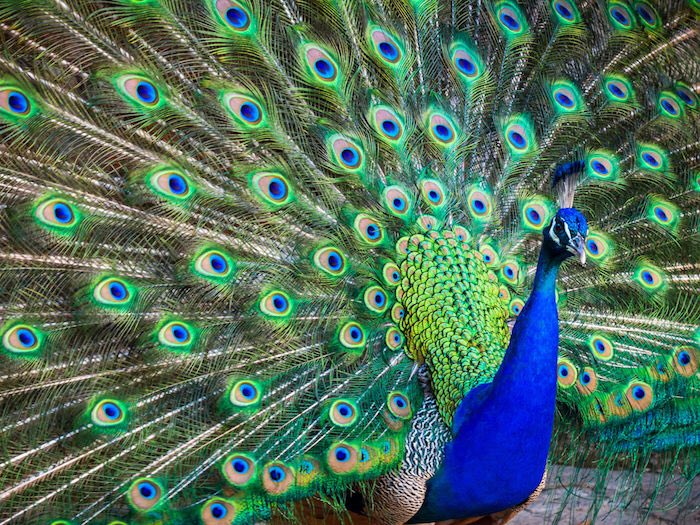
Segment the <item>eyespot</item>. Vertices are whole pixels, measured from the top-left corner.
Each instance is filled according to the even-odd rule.
[[[452,230],[454,234],[458,241],[465,243],[469,242],[471,239],[471,235],[467,229],[461,226],[455,226]]]
[[[329,411],[329,418],[334,425],[341,427],[348,427],[354,424],[358,420],[359,412],[355,403],[349,400],[340,399],[333,402]]]
[[[519,35],[526,29],[526,25],[522,13],[518,10],[516,6],[508,3],[497,8],[496,14],[498,23],[506,35],[513,36]]]
[[[604,93],[609,100],[613,102],[627,102],[631,100],[634,94],[634,91],[631,84],[628,79],[619,75],[612,75],[610,76],[606,76],[604,80]]]
[[[389,262],[384,265],[382,272],[383,279],[386,284],[392,287],[396,286],[400,283],[401,275],[399,267],[395,263]]]
[[[280,318],[289,316],[292,312],[293,306],[293,302],[288,294],[280,290],[273,290],[266,294],[260,299],[259,306],[260,309],[263,314],[273,317]]]
[[[514,261],[509,261],[504,263],[501,269],[501,275],[504,280],[510,284],[514,285],[518,283],[520,276],[520,269],[518,264]]]
[[[404,338],[402,334],[399,330],[394,327],[392,327],[387,330],[385,338],[386,345],[392,350],[396,350],[402,346],[404,342]]]
[[[646,169],[653,171],[664,171],[667,164],[666,158],[662,151],[651,147],[640,147],[638,150],[638,156],[640,167]]]
[[[362,149],[356,144],[344,138],[336,137],[330,139],[333,161],[342,168],[352,171],[356,171],[362,169],[364,162],[364,157]]]
[[[438,114],[432,114],[428,120],[428,126],[430,137],[441,146],[451,146],[456,140],[456,134],[454,126],[445,116]]]
[[[564,358],[560,358],[557,367],[558,385],[564,388],[568,388],[572,386],[576,383],[577,375],[577,371],[572,362]]]
[[[396,323],[400,323],[404,319],[405,315],[405,310],[401,304],[395,303],[392,309],[391,314],[392,320]]]
[[[395,38],[394,38],[384,31],[379,29],[376,29],[371,32],[371,39],[375,50],[380,59],[390,64],[397,64],[402,58],[402,52]]]
[[[251,28],[252,21],[250,13],[242,4],[229,0],[213,0],[214,7],[222,23],[227,27],[237,33],[242,33]]]
[[[552,214],[551,205],[548,201],[541,197],[535,197],[522,203],[521,208],[521,223],[524,229],[534,231],[540,231],[550,222]]]
[[[573,84],[560,82],[555,84],[552,88],[552,97],[556,110],[567,112],[574,111],[580,109],[580,105],[579,101],[580,97],[576,91]]]
[[[454,46],[452,53],[452,62],[460,76],[464,80],[468,82],[472,82],[481,76],[483,72],[483,67],[481,59],[474,51],[462,46]]]
[[[110,307],[126,307],[133,303],[136,292],[135,288],[121,278],[111,277],[107,277],[98,282],[93,289],[93,296],[96,302],[100,305]]]
[[[490,196],[483,191],[476,189],[472,189],[468,196],[469,210],[472,216],[473,217],[480,220],[484,220],[489,218],[492,212],[492,202]]]
[[[171,321],[165,323],[158,332],[158,339],[161,345],[165,346],[167,348],[177,350],[182,350],[190,348],[194,342],[193,329],[189,324],[182,321]]]
[[[159,90],[152,81],[142,76],[132,75],[128,74],[122,76],[117,79],[117,86],[122,95],[132,102],[143,108],[152,109],[159,105],[161,98]]]
[[[397,216],[404,216],[408,214],[412,206],[412,202],[404,191],[397,186],[391,186],[384,189],[383,196],[385,205],[391,213]]]
[[[565,24],[575,23],[580,21],[580,16],[574,2],[570,0],[554,0],[552,3],[552,7],[558,19]]]
[[[260,127],[264,122],[265,113],[259,102],[250,96],[233,92],[224,94],[222,99],[224,106],[233,117],[236,122],[246,128],[253,128]]]
[[[294,475],[291,469],[281,462],[274,462],[266,465],[263,471],[263,486],[268,494],[279,495],[288,491],[294,483]]]
[[[500,258],[497,252],[489,244],[485,244],[479,247],[479,252],[482,256],[484,263],[487,267],[492,267],[497,266],[500,262]]]
[[[370,245],[374,246],[380,244],[384,241],[384,229],[378,221],[365,214],[358,214],[353,223],[354,230],[358,239]]]
[[[365,306],[372,312],[382,314],[387,310],[389,302],[387,294],[380,286],[371,286],[365,290],[363,297]]]
[[[204,525],[228,525],[232,524],[236,514],[234,506],[227,500],[220,498],[213,498],[204,504],[201,511],[201,517]]]
[[[421,181],[420,186],[421,194],[423,199],[429,206],[438,207],[445,203],[445,192],[442,185],[437,180],[431,179],[425,179]]]
[[[658,29],[661,25],[660,17],[656,11],[651,5],[646,2],[637,2],[635,5],[635,9],[643,25],[651,29]]]
[[[417,218],[416,223],[423,232],[429,232],[437,229],[438,225],[438,219],[431,215],[422,215]]]
[[[121,402],[111,399],[104,399],[97,403],[90,413],[90,418],[93,424],[99,427],[114,427],[123,424],[126,420],[126,408]]]
[[[500,300],[507,304],[509,304],[511,297],[510,291],[505,286],[501,285],[499,288],[499,291],[498,296]]]
[[[614,355],[614,348],[612,342],[607,338],[601,335],[592,335],[588,341],[588,345],[596,359],[604,361],[608,361],[612,359]]]
[[[27,324],[14,324],[5,327],[2,336],[2,344],[5,350],[14,354],[26,357],[36,353],[41,350],[46,336],[39,330]]]
[[[365,332],[362,326],[355,322],[348,322],[340,329],[338,338],[340,343],[345,347],[351,349],[362,349],[366,344],[366,337]]]
[[[223,472],[228,482],[237,487],[245,487],[254,478],[256,471],[256,463],[252,458],[244,454],[236,453],[228,457],[223,465]]]
[[[673,367],[677,373],[684,377],[693,377],[698,370],[698,357],[696,349],[690,346],[679,346],[674,352],[672,360]]]
[[[326,84],[335,82],[338,77],[338,67],[335,61],[331,58],[329,54],[316,45],[306,45],[304,52],[304,56],[312,78],[321,83]]]
[[[406,420],[412,418],[412,410],[410,401],[403,393],[397,392],[390,392],[387,398],[387,406],[392,415],[400,419]]]
[[[642,287],[644,289],[649,292],[657,292],[662,290],[666,282],[666,278],[662,272],[657,268],[653,267],[650,265],[641,264],[637,268],[634,274],[634,278]]]
[[[319,477],[321,470],[319,462],[311,456],[307,455],[302,457],[302,458],[298,465],[297,471],[296,482],[298,486],[304,487],[308,486]]]
[[[399,142],[403,137],[405,127],[402,118],[391,108],[387,106],[379,106],[372,111],[371,121],[374,128],[382,139],[392,144]]]
[[[32,110],[32,105],[29,97],[18,88],[14,88],[0,87],[0,110],[6,113],[10,116],[17,117],[28,117]]]
[[[627,30],[633,28],[633,21],[632,14],[627,6],[622,4],[614,3],[609,6],[608,13],[611,21],[617,29]]]
[[[516,123],[512,123],[506,127],[505,134],[509,147],[513,153],[523,153],[527,151],[530,143],[527,131],[523,125]]]
[[[587,255],[594,260],[603,260],[609,255],[610,249],[610,244],[600,235],[590,232],[585,242],[585,247]]]
[[[280,173],[272,172],[259,172],[253,174],[250,179],[251,188],[256,195],[265,203],[277,208],[292,202],[293,194],[289,183],[286,177]]]
[[[696,108],[698,104],[698,98],[696,94],[691,87],[681,82],[676,82],[675,87],[675,93],[680,100],[687,106],[691,108]]]
[[[133,482],[128,494],[131,505],[138,511],[144,512],[155,509],[161,501],[164,492],[162,487],[155,480],[147,478],[140,478]]]
[[[252,381],[246,380],[240,380],[233,384],[229,395],[229,399],[232,404],[238,407],[250,407],[259,403],[262,398],[262,392],[260,387]]]
[[[347,269],[346,259],[342,252],[338,249],[332,246],[318,249],[314,255],[314,264],[319,269],[333,277],[338,277],[343,275]]]
[[[649,203],[647,215],[652,222],[668,229],[672,229],[676,226],[679,219],[679,210],[673,203],[660,199],[655,198]]]
[[[228,281],[235,271],[235,264],[232,258],[228,254],[221,250],[215,249],[206,249],[194,258],[194,270],[197,275],[206,279],[217,282],[223,282]]]
[[[337,474],[346,474],[355,470],[359,459],[359,455],[356,448],[348,444],[337,444],[329,448],[327,456],[327,462],[331,471]]]
[[[577,388],[580,393],[584,395],[589,395],[594,392],[597,388],[598,381],[597,376],[594,370],[589,367],[585,367],[581,373],[578,378]]]
[[[658,100],[658,104],[661,114],[671,118],[677,118],[683,115],[683,109],[681,103],[674,93],[666,91],[661,93]]]
[[[149,187],[159,194],[170,199],[177,201],[182,201],[187,199],[193,195],[194,191],[188,178],[181,171],[170,168],[159,170],[147,176],[146,181]]]
[[[74,232],[81,218],[81,215],[77,208],[65,200],[58,198],[51,198],[39,203],[36,207],[34,215],[41,225],[59,234],[68,234]]]
[[[516,316],[518,316],[521,312],[524,306],[524,304],[523,300],[518,298],[514,298],[510,303],[509,307],[509,311],[511,315]]]
[[[653,390],[651,386],[642,382],[633,382],[628,387],[625,394],[633,411],[644,411],[648,409],[653,402]]]

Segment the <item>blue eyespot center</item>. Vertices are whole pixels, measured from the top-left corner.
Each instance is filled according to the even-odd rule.
[[[121,411],[114,403],[105,403],[103,406],[103,412],[110,420],[114,420],[119,418]]]
[[[406,401],[400,396],[396,396],[394,399],[394,404],[395,404],[397,408],[402,409],[406,407],[407,405]]]
[[[349,332],[350,337],[354,342],[358,342],[360,341],[362,337],[362,333],[360,329],[356,327],[352,327]]]
[[[608,170],[606,166],[598,160],[594,160],[591,165],[594,171],[602,175],[604,175],[608,174]]]
[[[613,7],[610,12],[613,18],[621,24],[625,26],[629,25],[630,21],[625,12],[621,9],[617,7]]]
[[[28,348],[32,346],[36,343],[36,336],[29,330],[23,328],[17,331],[17,337],[20,343],[23,347]]]
[[[398,55],[398,49],[394,45],[386,41],[379,44],[379,49],[382,56],[391,61],[397,60]]]
[[[154,486],[149,482],[141,482],[137,487],[139,494],[146,499],[153,499],[156,495],[156,490]]]
[[[188,187],[187,182],[179,175],[175,174],[171,174],[168,178],[168,186],[173,194],[180,195],[187,192]]]
[[[512,278],[514,275],[514,271],[511,267],[507,266],[505,269],[505,273],[507,277]]]
[[[573,18],[573,13],[563,4],[559,2],[558,2],[555,7],[556,11],[564,18],[567,20],[572,20]]]
[[[187,329],[182,325],[177,324],[172,327],[172,334],[175,340],[179,342],[184,342],[189,338],[189,333]]]
[[[235,28],[240,29],[244,28],[248,24],[249,18],[245,11],[238,7],[231,7],[226,12],[226,18],[229,24]]]
[[[391,137],[395,137],[398,133],[399,129],[397,125],[394,121],[390,120],[384,120],[382,123],[382,128],[386,134]]]
[[[589,373],[588,372],[584,372],[581,377],[581,383],[585,385],[589,384],[591,381],[591,377]]]
[[[287,195],[287,186],[280,178],[274,177],[269,181],[268,187],[269,195],[274,199],[279,201],[284,199]]]
[[[316,71],[322,78],[327,79],[332,78],[335,72],[335,68],[328,60],[324,59],[319,59],[314,62],[314,67]]]
[[[366,449],[362,448],[360,452],[360,462],[366,462],[370,459],[368,451]]]
[[[358,164],[359,160],[359,155],[357,151],[353,148],[346,148],[341,151],[341,157],[345,164],[350,166],[354,166]]]
[[[228,265],[225,259],[220,255],[216,254],[212,254],[209,259],[210,264],[213,271],[217,273],[223,273],[228,269]]]
[[[649,284],[653,284],[654,282],[654,276],[648,271],[643,271],[642,273],[642,277],[645,282]]]
[[[574,106],[574,101],[566,94],[562,92],[558,92],[555,97],[558,103],[563,106],[567,108],[570,108]]]
[[[484,202],[482,200],[478,199],[473,199],[472,203],[475,210],[476,211],[480,213],[484,212],[486,210],[486,206]]]
[[[405,207],[405,203],[404,199],[397,197],[393,199],[393,207],[399,211],[402,211]]]
[[[626,96],[623,90],[617,85],[613,83],[609,83],[611,84],[608,84],[608,89],[611,94],[617,98],[622,99]]]
[[[638,386],[633,388],[633,395],[636,399],[640,400],[646,397],[646,393],[643,387]]]
[[[374,240],[378,238],[380,234],[380,230],[376,224],[369,224],[366,228],[366,233],[368,238],[372,240]]]
[[[653,209],[657,218],[663,222],[668,222],[669,218],[665,210],[661,207],[658,206]]]
[[[430,190],[428,193],[428,197],[430,201],[435,203],[439,201],[440,199],[440,193],[435,190]]]
[[[385,304],[386,300],[384,293],[380,292],[376,292],[375,296],[374,297],[374,301],[377,306],[382,306]]]
[[[535,224],[539,224],[542,222],[542,218],[540,214],[536,209],[532,208],[528,208],[527,211],[527,216],[530,221]]]
[[[597,243],[593,240],[589,240],[587,244],[588,249],[593,255],[597,255],[599,252],[599,248]]]
[[[509,14],[504,12],[500,14],[500,19],[505,26],[512,31],[516,31],[520,29],[520,24],[514,17]]]
[[[286,298],[280,294],[274,294],[272,302],[274,307],[278,312],[282,312],[286,310],[288,305],[288,302]]]
[[[232,462],[232,466],[235,472],[240,473],[238,474],[243,474],[247,473],[249,469],[249,465],[247,461],[240,459],[234,459]]]
[[[226,516],[228,512],[225,506],[219,503],[213,503],[210,508],[211,515],[216,519],[220,519]]]
[[[568,367],[566,365],[562,365],[559,369],[559,373],[560,377],[564,378],[568,377],[570,372],[569,371]]]
[[[122,283],[116,282],[112,282],[109,286],[109,292],[113,299],[118,300],[122,300],[126,298],[128,293],[127,289]]]
[[[338,412],[341,416],[346,417],[350,416],[352,412],[352,410],[349,406],[349,405],[342,403],[344,404],[340,404],[338,408]]]
[[[64,224],[72,222],[73,217],[73,213],[69,206],[65,204],[61,203],[56,203],[54,207],[53,211],[55,219],[60,223]]]
[[[488,263],[491,262],[492,259],[490,255],[488,254],[483,254],[483,257],[484,261]]]
[[[14,91],[8,95],[7,101],[8,105],[13,112],[22,114],[27,112],[30,106],[28,98],[24,94]]]
[[[338,253],[333,251],[329,254],[327,259],[329,268],[335,271],[339,270],[342,266],[342,258]]]
[[[447,126],[443,124],[437,124],[433,129],[435,133],[438,137],[444,141],[450,140],[453,134],[451,129]]]
[[[136,93],[140,101],[145,103],[150,104],[154,103],[158,98],[158,94],[156,88],[150,82],[146,81],[140,81],[137,85],[136,89]]]
[[[595,343],[595,349],[600,353],[604,353],[605,351],[605,346],[603,342],[599,340],[596,340]]]
[[[637,7],[637,11],[641,18],[649,24],[651,25],[655,24],[655,18],[651,12],[643,5],[638,5]]]
[[[476,74],[476,67],[473,62],[465,58],[459,58],[457,61],[457,65],[460,70],[465,74],[470,76]]]
[[[653,167],[658,167],[660,164],[658,159],[653,155],[649,153],[644,153],[642,156],[643,160],[649,165]]]
[[[399,280],[400,276],[398,272],[397,271],[393,271],[391,276],[393,281],[396,282]]]
[[[508,135],[510,141],[516,148],[521,149],[526,146],[526,141],[522,134],[516,131],[511,131]]]
[[[284,480],[286,474],[283,469],[279,467],[274,466],[269,468],[269,475],[271,480],[278,483]]]
[[[250,102],[244,102],[240,107],[240,113],[242,118],[248,122],[255,122],[259,120],[260,116],[260,110],[257,105]]]
[[[690,354],[686,351],[681,351],[678,355],[678,361],[682,366],[686,366],[691,363],[691,358]]]
[[[250,400],[254,399],[257,393],[257,392],[254,386],[246,383],[246,384],[241,385],[240,389],[240,393],[245,399]]]
[[[343,447],[337,447],[335,450],[335,457],[337,461],[341,462],[345,462],[349,460],[351,455],[349,450],[347,448]]]
[[[678,112],[677,108],[667,99],[662,99],[661,104],[664,109],[665,110],[669,113],[675,116]]]
[[[677,88],[676,93],[681,99],[684,102],[689,105],[694,105],[694,101],[686,91],[682,89],[678,89]]]

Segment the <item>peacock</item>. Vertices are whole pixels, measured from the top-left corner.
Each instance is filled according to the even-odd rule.
[[[488,517],[504,522],[537,497],[555,464],[599,469],[589,521],[595,521],[608,471],[619,468],[641,475],[647,467],[692,481],[700,471],[700,75],[699,2],[685,0],[0,0],[0,524],[197,524],[305,523],[299,502],[320,498],[336,513],[358,512],[383,525]],[[693,506],[680,493],[675,504]]]

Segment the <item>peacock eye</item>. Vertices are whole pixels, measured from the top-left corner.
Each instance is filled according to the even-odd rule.
[[[560,223],[556,223],[554,228],[554,232],[558,234],[562,232],[563,230],[563,228]]]

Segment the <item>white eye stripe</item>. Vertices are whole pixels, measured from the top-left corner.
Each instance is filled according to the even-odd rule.
[[[557,235],[555,234],[554,229],[556,223],[556,219],[554,219],[551,223],[549,231],[549,235],[552,240],[558,245],[561,245]]]
[[[570,230],[567,223],[565,221],[564,223],[564,229],[569,240],[570,242],[572,238]]]

